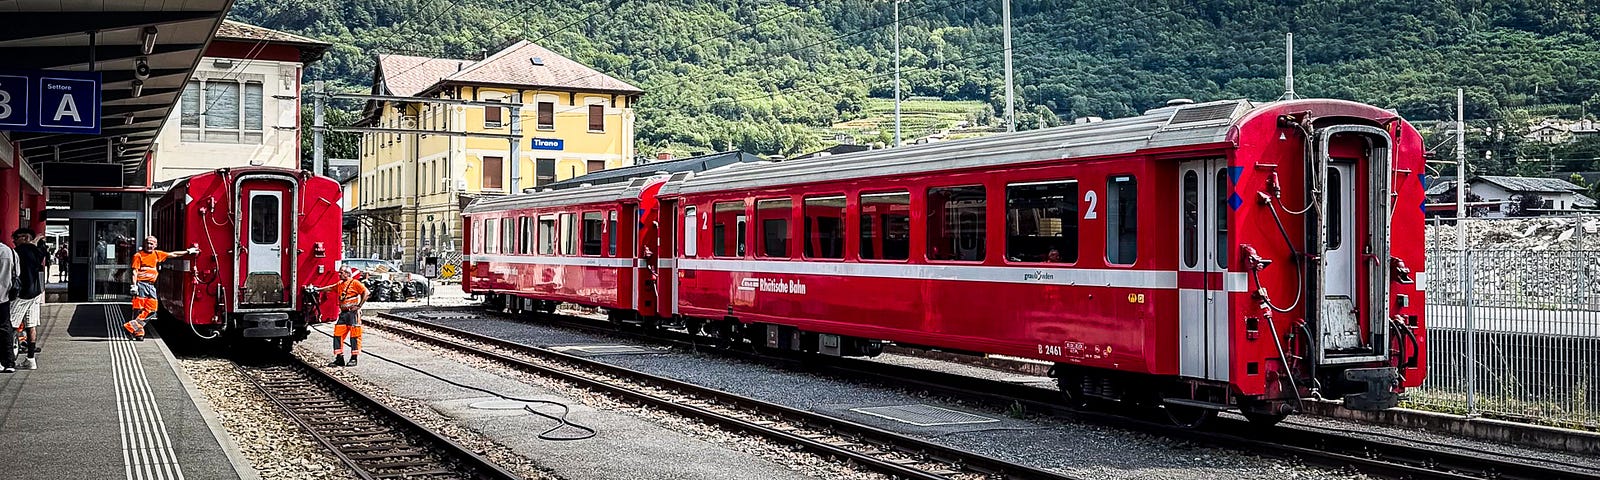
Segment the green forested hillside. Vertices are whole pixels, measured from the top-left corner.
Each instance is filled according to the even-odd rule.
[[[1527,117],[1523,107],[1552,105],[1583,113],[1600,101],[1600,2],[1585,0],[1336,0],[1332,1],[1164,0],[1013,0],[1014,34],[1019,122],[1025,129],[1082,116],[1128,116],[1176,97],[1204,100],[1239,97],[1270,101],[1282,91],[1282,33],[1296,33],[1298,94],[1352,99],[1392,108],[1417,121],[1452,117],[1454,87],[1468,89],[1468,117],[1483,125]],[[868,98],[890,97],[892,90],[891,2],[876,0],[613,0],[609,3],[531,0],[237,0],[234,18],[338,43],[310,75],[357,89],[370,82],[372,54],[384,52],[472,57],[516,39],[529,39],[646,89],[639,111],[639,142],[646,150],[668,145],[789,154],[821,146],[827,126],[868,116]],[[1002,104],[999,1],[909,0],[901,4],[903,85],[907,95],[985,102],[989,111],[971,115],[971,121],[996,121]]]

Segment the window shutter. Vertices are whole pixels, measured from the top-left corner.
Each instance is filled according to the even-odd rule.
[[[604,105],[589,105],[588,109],[589,131],[604,131]]]
[[[243,127],[248,130],[261,130],[263,126],[263,86],[259,83],[248,83],[244,85],[243,122]]]

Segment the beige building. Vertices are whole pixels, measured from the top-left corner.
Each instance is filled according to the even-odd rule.
[[[356,208],[346,214],[356,219],[350,256],[396,259],[404,269],[414,268],[422,256],[439,255],[451,264],[451,253],[460,251],[461,208],[475,197],[508,194],[597,171],[632,165],[634,136],[634,106],[642,90],[524,40],[477,61],[380,54],[371,92],[375,95],[447,99],[521,104],[517,117],[521,129],[514,155],[508,139],[455,136],[445,132],[511,134],[513,117],[508,107],[375,100],[368,103],[361,125],[366,127],[434,131],[440,134],[366,133],[360,143],[360,173],[347,187],[354,191]]]
[[[317,60],[331,44],[304,37],[233,21],[224,21],[180,95],[178,107],[172,110],[158,136],[152,154],[151,180],[158,184],[224,167],[258,165],[300,169],[300,128],[302,78],[306,65]]]

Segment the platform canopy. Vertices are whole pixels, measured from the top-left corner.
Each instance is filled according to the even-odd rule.
[[[108,164],[120,166],[124,186],[145,184],[146,159],[159,131],[234,0],[149,1],[145,0],[0,0],[0,16],[7,26],[0,30],[0,72],[26,72],[44,70],[100,72],[99,133],[9,132],[9,136],[21,146],[23,158],[39,170],[48,186],[51,176],[71,174],[50,168],[50,164]],[[93,111],[86,105],[79,105],[85,111]]]

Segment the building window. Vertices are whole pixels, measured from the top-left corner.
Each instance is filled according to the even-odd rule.
[[[552,216],[546,216],[538,219],[538,231],[537,240],[539,244],[538,253],[541,255],[551,255],[555,254],[556,237],[556,218]]]
[[[932,260],[981,261],[985,259],[986,237],[986,205],[985,188],[980,185],[931,188],[927,191],[927,259]]]
[[[594,173],[602,171],[606,169],[605,161],[601,160],[588,160],[587,163],[587,173]]]
[[[535,159],[535,186],[542,186],[556,181],[556,159]]]
[[[804,217],[803,253],[806,258],[844,259],[845,231],[845,197],[841,195],[820,197],[807,197],[803,199]]]
[[[554,102],[538,102],[537,107],[537,129],[548,130],[554,129]]]
[[[605,124],[604,105],[588,105],[588,130],[592,132],[603,132]]]
[[[713,255],[721,257],[732,256],[744,256],[745,250],[745,240],[746,216],[743,202],[718,202],[713,205]]]
[[[600,256],[604,248],[604,218],[602,212],[583,212],[582,217],[582,227],[581,249],[582,255],[591,256]]]
[[[262,82],[234,80],[194,80],[185,85],[180,102],[181,136],[183,140],[211,143],[231,143],[260,144],[263,140],[263,113],[264,103]]]
[[[485,128],[500,128],[503,126],[502,111],[502,107],[494,106],[484,106],[484,124]],[[499,100],[486,100],[490,102],[499,102]]]
[[[1136,181],[1130,174],[1108,178],[1107,197],[1106,248],[1106,259],[1110,264],[1131,265],[1136,261],[1137,231],[1137,190]]]
[[[482,157],[482,185],[484,189],[499,189],[503,188],[502,177],[503,157]]]
[[[858,206],[861,226],[859,255],[860,259],[895,260],[905,260],[909,258],[910,206],[910,194],[906,190],[897,192],[865,193],[860,195]]]
[[[1012,184],[1007,186],[1007,216],[1006,253],[1008,260],[1022,262],[1070,263],[1076,262],[1078,255],[1078,216],[1077,211],[1078,185],[1075,180]]]
[[[766,257],[785,258],[789,257],[788,246],[792,235],[789,228],[792,211],[792,201],[787,198],[758,200],[756,204],[756,214],[758,222],[758,236],[761,240],[760,256]]]

